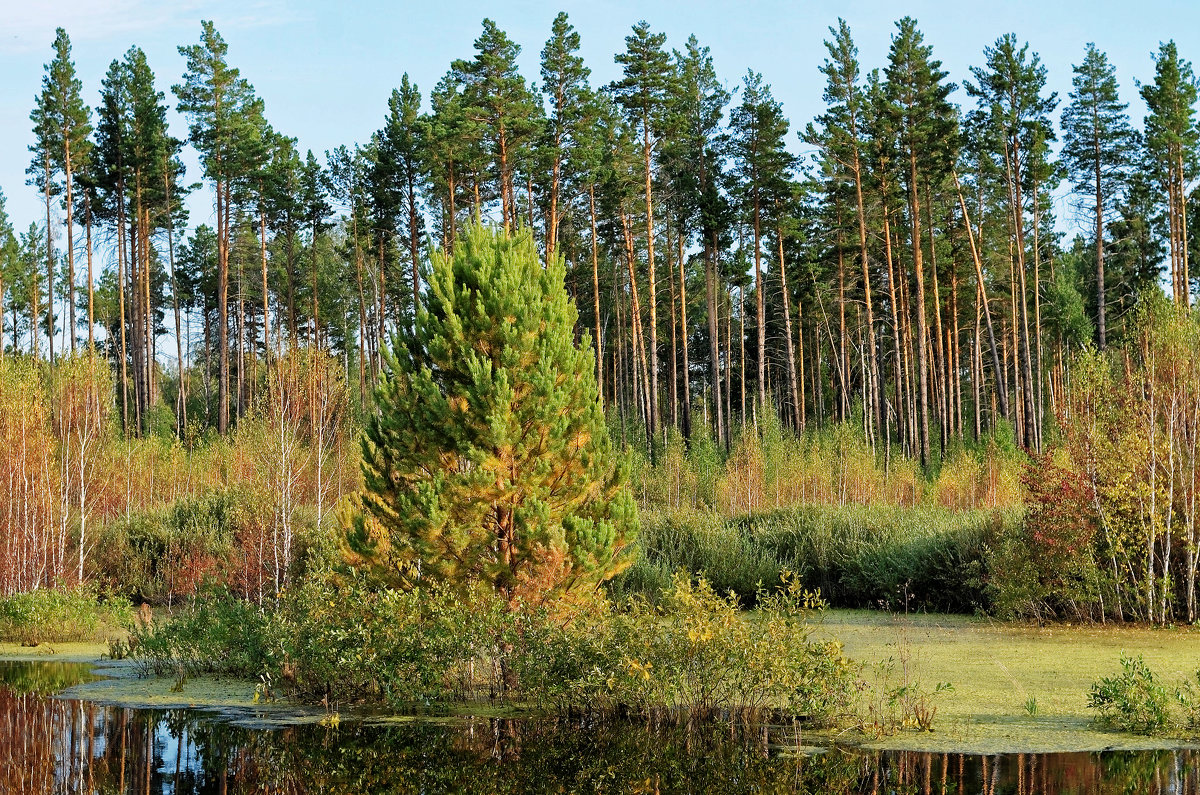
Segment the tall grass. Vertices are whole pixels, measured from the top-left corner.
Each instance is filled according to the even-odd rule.
[[[0,598],[0,641],[19,643],[28,646],[50,643],[81,641],[100,641],[121,635],[134,624],[134,611],[127,600],[111,597],[90,586],[73,588],[44,588]]]
[[[749,604],[760,587],[778,586],[785,572],[794,572],[807,589],[817,589],[832,606],[971,613],[991,610],[994,597],[991,575],[995,567],[993,551],[999,538],[1016,532],[1022,515],[1018,509],[958,511],[932,506],[909,508],[893,506],[808,506],[730,518],[711,512],[655,512],[644,516],[638,559],[609,586],[615,594],[643,593],[654,594],[670,586],[672,575],[681,570],[708,581],[720,592],[732,591]]]
[[[742,427],[727,451],[707,433],[697,434],[688,446],[679,435],[671,433],[653,465],[645,450],[633,450],[633,483],[642,508],[653,510],[703,510],[729,517],[803,506],[868,506],[918,507],[939,506],[954,510],[1007,509],[1022,505],[1021,467],[1025,457],[1002,435],[972,446],[957,444],[947,449],[930,475],[923,473],[918,463],[893,450],[891,455],[867,442],[856,423],[843,423],[796,435],[782,428],[773,412],[766,412],[756,427]]]

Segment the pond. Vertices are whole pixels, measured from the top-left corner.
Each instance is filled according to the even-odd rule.
[[[800,793],[972,793],[1032,795],[1062,793],[1200,793],[1200,750],[1053,754],[969,755],[806,748],[793,729],[739,730],[719,726],[693,730],[637,725],[539,719],[349,720],[273,725],[251,710],[214,712],[192,709],[154,710],[107,706],[52,694],[91,677],[88,667],[76,663],[0,662],[0,793],[231,793]]]

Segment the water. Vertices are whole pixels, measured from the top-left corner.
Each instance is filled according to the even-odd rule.
[[[149,710],[107,707],[48,695],[88,677],[87,668],[64,663],[0,663],[0,793],[137,793],[298,795],[302,793],[837,793],[965,793],[1049,795],[1061,793],[1200,794],[1200,751],[997,755],[985,757],[957,754],[854,752],[797,753],[795,737],[783,731],[651,729],[627,724],[594,726],[570,721],[474,719],[372,725],[344,720],[337,726],[315,724],[262,728],[233,716],[190,710]]]

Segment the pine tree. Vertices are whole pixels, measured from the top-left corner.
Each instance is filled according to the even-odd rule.
[[[54,165],[56,154],[59,149],[54,122],[55,111],[53,93],[44,86],[41,93],[35,100],[35,106],[30,115],[35,139],[28,149],[33,155],[26,172],[29,176],[27,184],[36,187],[43,196],[46,214],[44,230],[45,235],[44,262],[48,292],[46,316],[46,335],[48,339],[48,357],[53,362],[54,354],[54,269],[55,260],[53,247],[52,198],[60,192],[54,178]],[[36,328],[31,328],[31,353],[35,360],[39,357],[40,343]],[[38,315],[38,290],[31,293],[33,303],[31,310],[34,316]]]
[[[56,38],[54,43],[55,57],[46,67],[46,74],[43,80],[43,96],[49,99],[46,109],[52,137],[55,144],[50,159],[54,170],[62,175],[65,212],[69,343],[72,353],[76,348],[77,326],[76,321],[74,227],[74,199],[78,178],[76,172],[88,162],[92,146],[90,139],[91,132],[90,111],[81,96],[82,84],[76,76],[75,67],[71,59],[71,42],[64,29],[60,27],[56,31]]]
[[[6,211],[4,193],[0,190],[0,361],[4,359],[5,351],[4,339],[6,327],[6,291],[11,290],[18,265],[19,250],[14,231]],[[17,342],[14,312],[14,321],[11,332],[14,351]]]
[[[1063,158],[1082,204],[1089,204],[1094,224],[1094,246],[1096,261],[1096,327],[1099,345],[1102,351],[1107,344],[1105,259],[1106,255],[1105,218],[1114,212],[1124,190],[1127,176],[1138,141],[1127,114],[1128,103],[1121,103],[1115,70],[1105,54],[1089,42],[1083,62],[1074,67],[1073,90],[1070,96],[1071,102],[1064,110],[1062,120],[1064,135]]]
[[[96,217],[112,227],[116,237],[117,269],[113,286],[115,304],[106,324],[112,339],[112,352],[120,361],[121,420],[123,428],[130,429],[128,362],[128,346],[125,297],[127,188],[130,168],[127,163],[131,137],[129,76],[127,64],[113,60],[102,82],[101,102],[98,106],[95,153],[95,185],[97,194]]]
[[[588,83],[590,70],[577,53],[580,46],[579,34],[569,22],[566,12],[559,12],[553,23],[551,37],[543,48],[541,63],[542,86],[549,108],[540,148],[549,165],[545,227],[545,249],[547,263],[555,255],[558,243],[565,190],[571,175],[567,171],[575,166],[575,155],[586,132],[583,125],[594,121],[589,112],[593,98]]]
[[[429,580],[464,588],[481,583],[495,590],[513,608],[522,601],[536,603],[565,590],[593,586],[622,568],[621,551],[635,534],[635,509],[609,440],[598,395],[590,346],[574,343],[575,308],[564,290],[564,262],[557,257],[545,268],[528,230],[513,238],[477,224],[463,232],[453,255],[434,254],[425,304],[419,313],[415,333],[398,337],[375,397],[379,411],[368,423],[363,442],[366,519],[357,521],[347,540],[352,550],[412,587]]]
[[[229,257],[233,214],[232,201],[233,182],[241,176],[238,148],[250,122],[244,113],[254,101],[253,89],[227,61],[228,46],[210,21],[203,21],[200,44],[178,47],[188,64],[183,82],[172,89],[179,99],[179,111],[189,116],[191,142],[201,154],[201,164],[214,186],[218,251],[217,298],[220,371],[218,382],[218,432],[225,433],[229,426],[229,384],[230,378],[228,328]]]
[[[384,127],[379,131],[378,168],[390,176],[392,195],[389,199],[397,225],[397,239],[403,246],[410,265],[408,277],[411,297],[410,328],[419,302],[420,278],[420,254],[424,229],[423,211],[426,179],[424,159],[429,137],[428,120],[420,113],[421,95],[417,86],[411,83],[406,72],[402,78],[400,87],[393,90],[388,103],[389,111]]]
[[[44,283],[41,274],[46,259],[44,231],[35,223],[31,223],[27,230],[19,236],[18,253],[15,267],[10,266],[9,278],[12,283],[10,290],[14,320],[13,325],[14,348],[19,350],[20,318],[24,315],[25,329],[28,334],[28,346],[25,350],[36,360],[40,344],[40,325],[41,287]]]
[[[719,387],[719,335],[717,326],[719,238],[729,204],[718,188],[725,180],[721,170],[724,142],[719,132],[725,107],[731,98],[718,78],[709,49],[690,36],[683,51],[674,52],[678,80],[673,83],[672,99],[673,133],[662,154],[673,195],[672,202],[683,238],[694,232],[699,234],[703,256],[709,363],[714,425],[718,439],[728,439]],[[686,301],[681,301],[681,313],[684,329],[684,434],[690,437],[690,364],[687,350]],[[681,270],[681,289],[685,281]]]
[[[769,85],[763,82],[761,74],[751,71],[744,78],[742,103],[731,111],[730,130],[730,148],[736,164],[733,172],[738,182],[738,192],[743,211],[749,219],[753,236],[753,251],[757,344],[757,367],[758,403],[763,411],[767,405],[765,285],[763,280],[762,247],[763,228],[770,212],[785,196],[793,159],[785,145],[790,122],[783,115],[781,106],[772,96]]]
[[[452,66],[453,73],[461,85],[468,117],[479,124],[490,151],[504,228],[511,231],[518,217],[514,180],[516,165],[523,157],[523,149],[533,142],[540,128],[540,109],[535,97],[517,68],[516,61],[521,49],[491,19],[484,19],[482,35],[475,42],[476,56],[472,61],[456,60]]]
[[[824,98],[828,106],[826,112],[818,119],[819,129],[811,127],[803,135],[807,142],[822,147],[838,179],[853,181],[855,193],[855,211],[861,273],[863,285],[868,373],[864,381],[869,384],[878,384],[881,379],[880,355],[876,342],[872,288],[868,250],[867,214],[864,194],[865,166],[863,159],[866,105],[859,81],[858,53],[846,20],[838,19],[838,28],[829,27],[832,39],[824,41],[828,55],[820,69],[827,79]],[[878,386],[871,389],[867,401],[872,436],[882,436],[882,389]]]
[[[652,185],[653,179],[653,152],[669,130],[668,99],[675,76],[673,65],[664,47],[667,35],[651,33],[648,22],[642,21],[633,27],[633,33],[626,37],[626,51],[615,56],[615,62],[623,67],[623,77],[611,85],[609,89],[623,108],[630,123],[641,132],[644,187],[649,305],[650,395],[649,434],[656,436],[660,427],[657,298],[655,255],[655,222]]]
[[[1034,183],[1034,174],[1043,170],[1047,150],[1045,144],[1055,138],[1049,116],[1057,105],[1057,94],[1042,95],[1048,75],[1037,54],[1029,52],[1028,44],[1018,46],[1015,34],[1005,34],[984,51],[987,62],[986,67],[973,67],[971,71],[977,82],[967,85],[968,93],[980,99],[980,113],[990,127],[996,146],[993,155],[1000,163],[1006,183],[1017,281],[1018,330],[1020,366],[1017,391],[1025,411],[1018,415],[1018,426],[1026,449],[1040,450],[1042,411],[1034,378],[1033,349],[1040,330],[1030,331],[1026,228],[1027,192]],[[1033,292],[1038,295],[1040,274],[1035,271]],[[1031,199],[1035,207],[1040,200],[1035,194]]]
[[[483,169],[482,162],[485,158],[481,126],[467,112],[466,102],[457,79],[452,71],[436,86],[431,94],[432,113],[429,118],[429,136],[426,149],[427,169],[432,185],[431,190],[438,198],[441,208],[439,223],[443,251],[451,251],[454,247],[459,216],[464,208],[471,206],[477,211],[481,202],[477,176]]]
[[[124,58],[125,90],[128,104],[122,163],[126,169],[128,210],[124,214],[128,224],[128,258],[133,310],[132,356],[135,374],[136,416],[140,426],[148,408],[156,401],[158,393],[156,359],[157,326],[155,318],[159,310],[154,284],[162,280],[162,268],[155,272],[158,259],[153,240],[161,231],[173,227],[179,206],[168,212],[168,197],[177,192],[183,168],[177,156],[182,143],[169,135],[166,119],[167,109],[164,94],[155,87],[155,78],[142,49],[133,46]]]
[[[310,237],[309,244],[312,302],[313,335],[312,342],[314,346],[320,347],[322,343],[320,312],[320,262],[318,256],[318,239],[327,227],[327,220],[332,211],[327,199],[327,182],[324,170],[310,149],[299,172],[299,193],[298,198],[303,220]]]
[[[896,23],[898,30],[892,39],[884,89],[888,102],[887,112],[892,118],[897,134],[901,170],[904,174],[908,196],[910,243],[913,261],[917,317],[916,364],[919,386],[917,390],[917,444],[922,467],[930,465],[930,393],[928,355],[929,340],[926,310],[926,295],[922,225],[921,186],[931,173],[946,172],[953,161],[950,150],[957,131],[956,114],[947,99],[955,84],[944,82],[948,74],[941,69],[941,61],[932,58],[932,46],[926,45],[914,19],[906,17]]]
[[[330,193],[330,197],[350,212],[344,222],[349,239],[347,257],[353,260],[357,292],[358,328],[359,402],[361,406],[367,406],[367,364],[369,358],[372,377],[376,371],[374,348],[368,336],[367,304],[365,285],[364,239],[369,247],[367,220],[368,213],[365,186],[367,163],[360,147],[351,152],[345,145],[327,153]]]
[[[271,140],[270,153],[264,185],[267,191],[267,217],[275,241],[282,240],[283,295],[285,319],[278,322],[277,336],[282,340],[284,336],[282,327],[286,324],[288,342],[295,347],[299,342],[298,274],[297,240],[300,234],[303,214],[299,203],[300,178],[303,162],[296,150],[295,139],[276,133]]]
[[[1196,120],[1196,103],[1200,90],[1190,62],[1180,58],[1174,40],[1161,45],[1155,60],[1155,83],[1141,86],[1141,93],[1149,111],[1145,124],[1145,144],[1148,161],[1166,194],[1166,213],[1169,238],[1170,270],[1173,297],[1176,303],[1185,306],[1190,305],[1190,283],[1187,220],[1187,193],[1200,165],[1197,147],[1200,142],[1200,128]]]

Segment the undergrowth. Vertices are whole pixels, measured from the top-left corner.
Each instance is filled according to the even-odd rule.
[[[134,612],[128,600],[104,593],[93,587],[44,588],[0,598],[0,641],[19,643],[31,647],[46,643],[77,642],[99,642],[120,634],[133,625]]]

